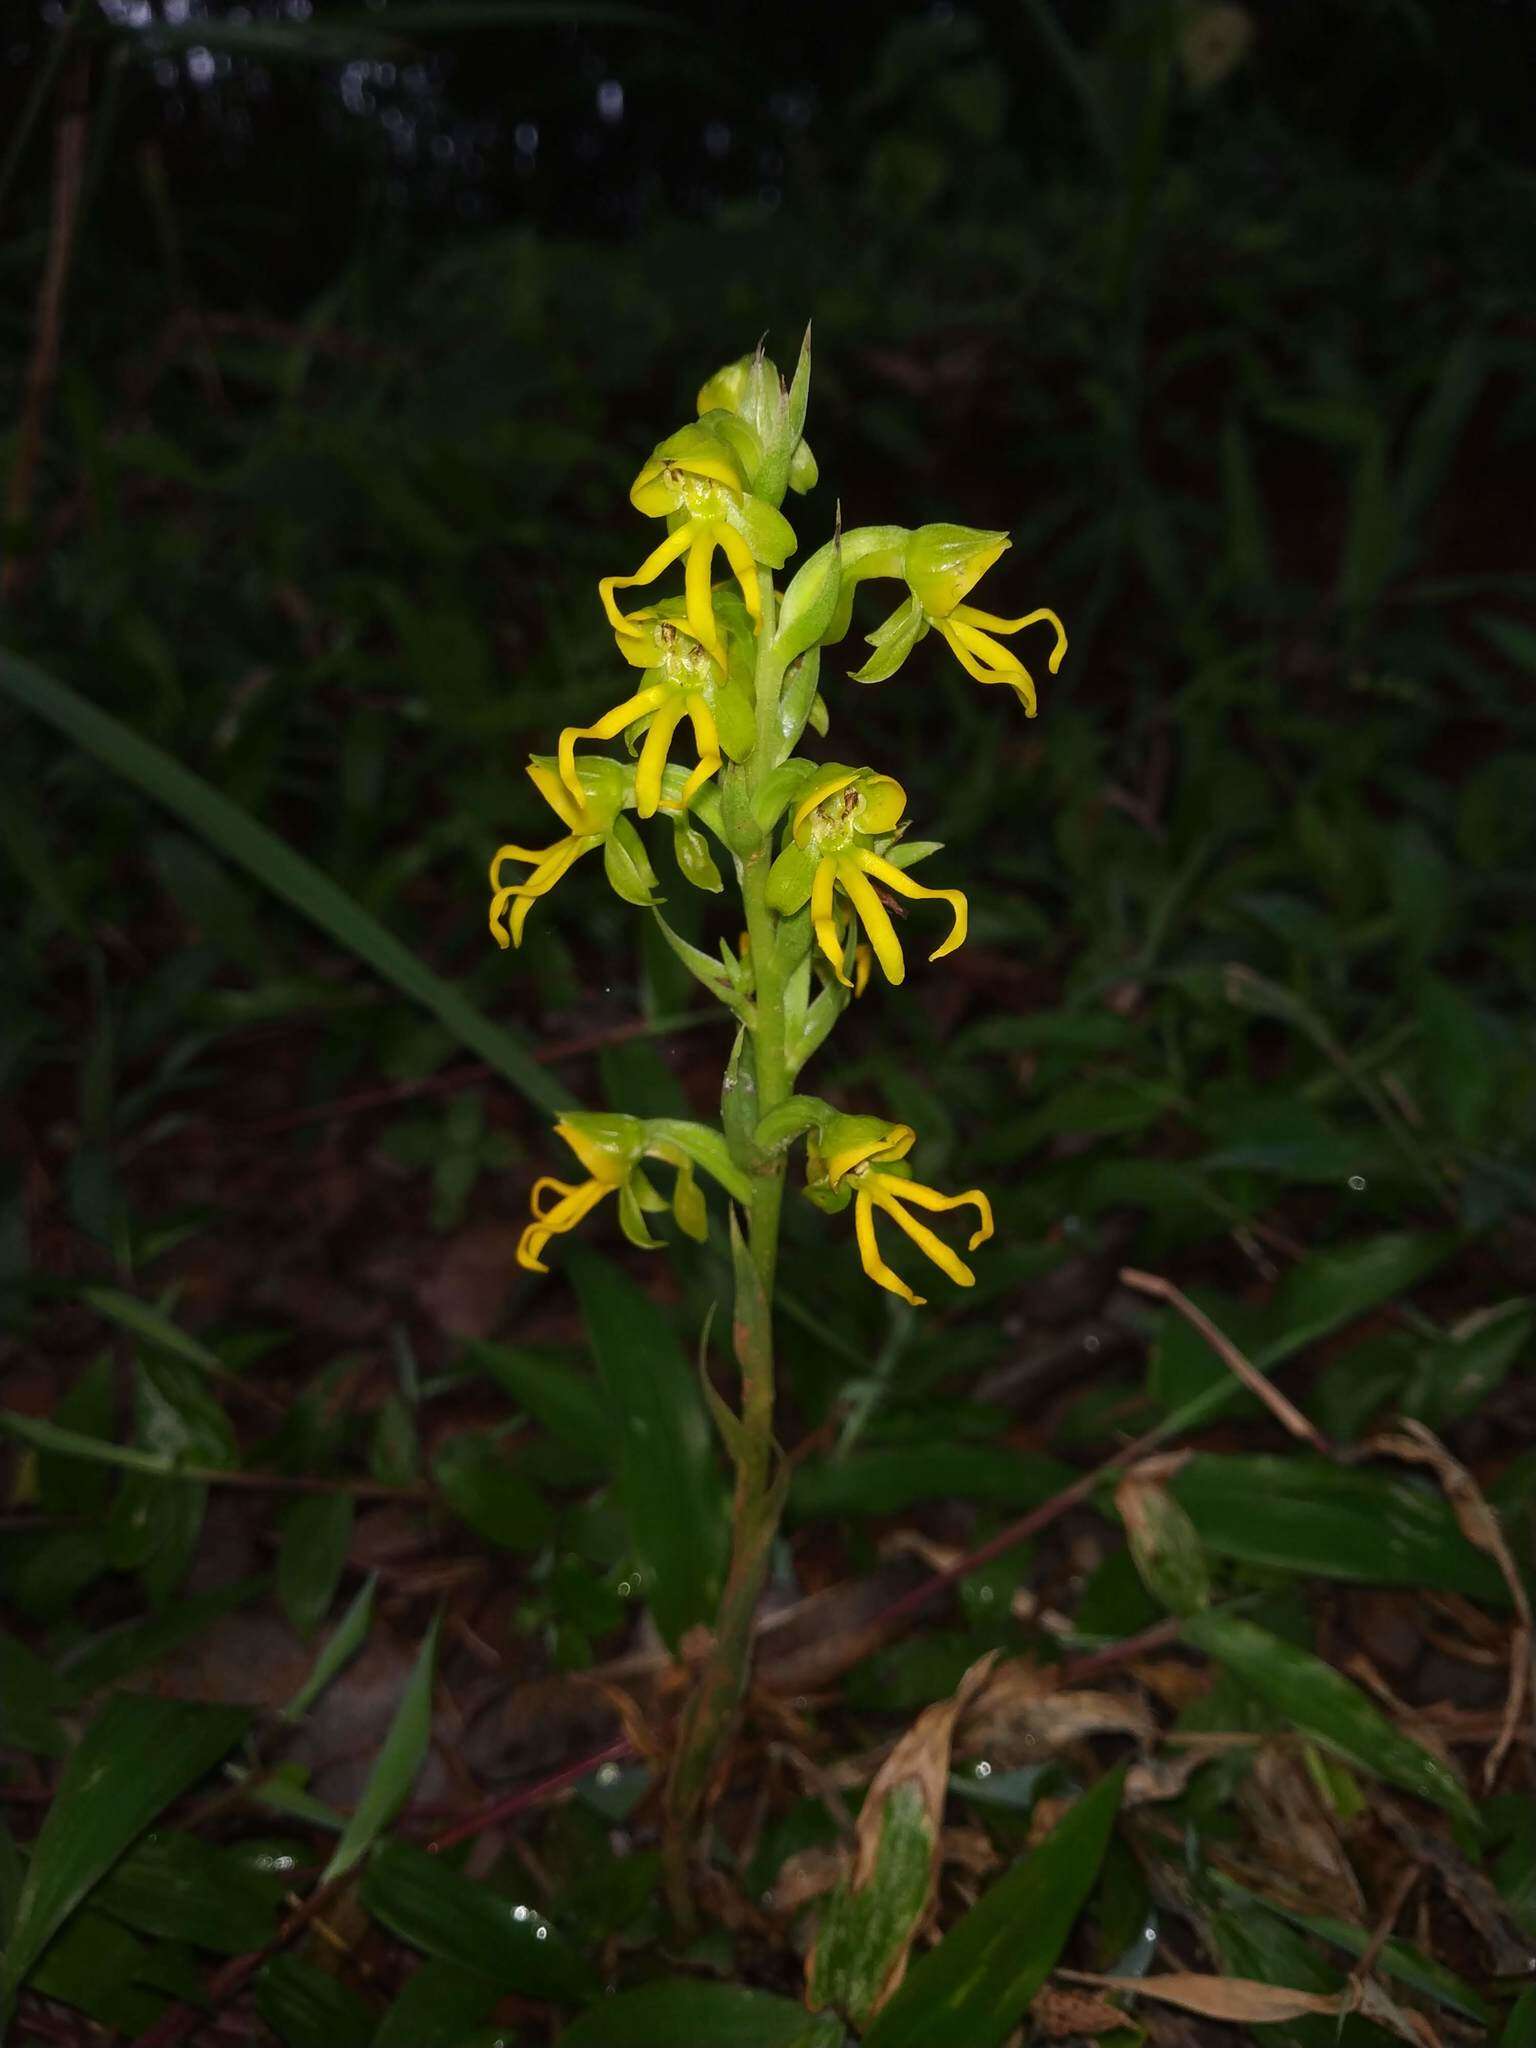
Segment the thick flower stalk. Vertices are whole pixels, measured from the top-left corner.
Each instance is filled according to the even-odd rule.
[[[1033,716],[1036,683],[1009,639],[1041,624],[1054,630],[1047,666],[1056,674],[1067,646],[1059,619],[1044,608],[1011,617],[975,608],[969,596],[1010,545],[1005,534],[945,524],[835,528],[780,591],[774,579],[797,547],[781,501],[817,483],[817,465],[804,438],[810,336],[788,385],[761,350],[717,371],[698,392],[698,416],[658,443],[634,480],[630,504],[667,530],[633,573],[604,577],[598,593],[631,679],[600,711],[560,732],[554,757],[534,756],[527,771],[564,831],[546,847],[501,846],[491,865],[490,931],[502,947],[520,945],[529,913],[586,854],[601,848],[608,886],[655,917],[662,939],[737,1025],[721,1091],[720,1125],[570,1110],[554,1126],[581,1169],[577,1178],[538,1177],[516,1258],[537,1276],[556,1242],[605,1210],[635,1247],[655,1250],[664,1216],[688,1239],[709,1234],[708,1187],[725,1206],[736,1289],[732,1331],[740,1387],[734,1407],[707,1380],[706,1392],[736,1474],[730,1569],[707,1653],[675,1735],[665,1801],[668,1896],[681,1923],[692,1916],[689,1869],[701,1814],[725,1760],[746,1681],[755,1615],[787,1483],[775,1436],[773,1311],[782,1199],[791,1156],[803,1146],[805,1196],[827,1213],[852,1208],[857,1257],[874,1286],[919,1309],[925,1298],[887,1258],[899,1240],[960,1289],[976,1283],[944,1220],[965,1211],[967,1254],[993,1236],[993,1208],[979,1188],[948,1194],[913,1175],[914,1128],[796,1093],[797,1080],[877,966],[892,987],[904,983],[908,964],[893,912],[948,910],[928,957],[939,962],[965,942],[969,917],[965,893],[916,881],[911,870],[940,848],[908,834],[906,791],[883,768],[819,760],[802,749],[827,732],[831,712],[821,692],[827,653],[850,633],[862,584],[886,579],[899,587],[897,608],[867,635],[873,651],[854,679],[888,681],[933,632],[977,681],[1008,686]],[[665,817],[683,884],[719,894],[734,880],[741,904],[722,921],[718,955],[693,946],[663,919],[656,873],[637,827]],[[658,585],[671,568],[681,583],[627,612],[617,594]],[[674,761],[685,728],[693,754]]]

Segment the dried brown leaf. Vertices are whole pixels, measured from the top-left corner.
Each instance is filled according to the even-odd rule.
[[[1409,1462],[1426,1464],[1433,1470],[1469,1543],[1494,1559],[1509,1589],[1517,1620],[1510,1639],[1508,1691],[1501,1730],[1484,1763],[1484,1789],[1492,1789],[1515,1738],[1530,1684],[1533,1641],[1533,1615],[1528,1595],[1497,1517],[1470,1474],[1424,1423],[1407,1417],[1398,1424],[1398,1431],[1379,1434],[1365,1448]]]

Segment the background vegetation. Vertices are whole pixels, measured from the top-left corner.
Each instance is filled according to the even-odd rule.
[[[0,56],[0,399],[8,489],[0,667],[2,1404],[0,1902],[14,2041],[373,2043],[988,2043],[1009,2038],[1536,2041],[1536,1831],[1529,1708],[1536,1139],[1536,582],[1529,559],[1536,211],[1527,104],[1536,17],[1517,5],[1172,6],[781,9],[757,26],[607,6],[176,7],[171,0],[82,0],[7,21]],[[787,1246],[784,1438],[797,1480],[737,1771],[717,1810],[706,1936],[681,1951],[659,1913],[650,1787],[718,1572],[720,1483],[691,1349],[726,1276],[724,1236],[643,1262],[597,1234],[547,1282],[517,1273],[510,1254],[561,1103],[707,1115],[726,1047],[711,1008],[592,873],[571,876],[510,963],[485,938],[487,854],[536,828],[522,759],[613,683],[594,579],[635,553],[628,480],[708,370],[767,334],[783,361],[814,316],[812,439],[827,479],[797,524],[954,517],[1010,529],[1009,589],[1066,617],[1073,652],[1029,724],[927,647],[888,688],[835,688],[834,716],[966,870],[972,942],[846,1027],[815,1088],[919,1125],[932,1178],[993,1190],[1001,1224],[974,1291],[913,1316],[866,1285],[837,1227],[805,1208]],[[667,917],[712,944],[709,902],[676,884]],[[1140,1998],[1071,1975],[1180,1975]],[[1283,1374],[1292,1406],[1241,1384],[1242,1366]],[[857,1841],[876,1876],[833,1891]]]

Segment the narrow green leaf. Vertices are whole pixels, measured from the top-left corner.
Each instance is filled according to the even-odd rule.
[[[1272,1335],[1257,1347],[1253,1362],[1264,1371],[1345,1323],[1414,1286],[1455,1248],[1456,1239],[1450,1234],[1388,1233],[1329,1252],[1315,1253],[1290,1271],[1276,1293],[1267,1318]]]
[[[882,1515],[897,1512],[923,1499],[963,1498],[1006,1507],[1030,1507],[1046,1500],[1078,1477],[1072,1468],[1043,1454],[991,1446],[935,1442],[923,1445],[894,1447],[858,1452],[837,1463],[826,1462],[798,1467],[791,1485],[791,1511],[797,1519],[833,1518],[849,1514]]]
[[[189,1363],[215,1375],[223,1375],[228,1370],[218,1355],[184,1331],[159,1308],[121,1290],[106,1286],[90,1286],[80,1290],[80,1299],[126,1331]]]
[[[650,1606],[665,1639],[674,1649],[688,1628],[713,1616],[721,1578],[726,1520],[724,1488],[713,1455],[713,1439],[693,1367],[662,1311],[620,1270],[590,1252],[579,1251],[568,1260],[596,1361],[621,1432],[619,1492]]]
[[[179,1601],[167,1610],[109,1629],[63,1659],[60,1675],[72,1702],[80,1703],[147,1665],[157,1662],[225,1614],[269,1590],[269,1580],[258,1576]]]
[[[574,2022],[560,2038],[560,2048],[657,2048],[660,2043],[694,2043],[711,2048],[841,2048],[843,2024],[829,2014],[812,2015],[796,2002],[736,1986],[680,1978],[649,1984],[607,2000]]]
[[[321,1649],[309,1674],[282,1710],[283,1720],[298,1720],[304,1715],[361,1647],[367,1636],[378,1577],[371,1573],[353,1599],[340,1623]]]
[[[329,1609],[348,1556],[356,1507],[350,1494],[339,1492],[310,1495],[299,1500],[284,1515],[276,1578],[279,1602],[297,1632],[307,1637],[317,1628]]]
[[[567,1447],[593,1453],[598,1461],[607,1466],[618,1447],[614,1419],[598,1388],[566,1363],[524,1348],[477,1340],[466,1345],[466,1361],[492,1379],[524,1410]]]
[[[500,1990],[542,1999],[583,2000],[597,1995],[598,1982],[589,1968],[538,1909],[471,1880],[446,1861],[397,1838],[381,1844],[370,1861],[361,1888],[362,1905],[394,1934],[425,1954],[492,1980]]]
[[[1393,1725],[1362,1691],[1322,1660],[1250,1622],[1218,1609],[1185,1621],[1186,1640],[1224,1666],[1293,1725],[1355,1765],[1457,1816],[1475,1830],[1478,1826],[1476,1811],[1457,1775]]]
[[[1366,1583],[1431,1588],[1459,1593],[1506,1608],[1509,1592],[1494,1561],[1467,1541],[1445,1499],[1423,1484],[1377,1472],[1347,1471],[1306,1455],[1254,1456],[1199,1454],[1173,1477],[1170,1489],[1191,1518],[1204,1544],[1219,1555],[1266,1567]]]
[[[361,1797],[321,1878],[324,1884],[356,1866],[403,1805],[429,1748],[435,1653],[441,1617],[434,1617]]]
[[[125,1470],[169,1478],[176,1477],[175,1462],[159,1454],[129,1446],[116,1444],[36,1418],[0,1410],[0,1428],[42,1451],[118,1467]]]
[[[474,2028],[489,2019],[503,1993],[493,1978],[429,1956],[417,1969],[395,1998],[374,2036],[372,2048],[462,2048]]]
[[[177,760],[31,663],[0,649],[0,688],[176,814],[220,851],[408,997],[430,1011],[461,1043],[473,1050],[532,1103],[553,1115],[570,1106],[570,1088],[552,1078],[511,1033],[494,1023],[454,986],[440,978],[324,873]]]
[[[19,1639],[0,1630],[0,1747],[12,1747],[30,1754],[57,1757],[65,1754],[70,1746],[56,1712],[63,1703],[63,1689],[50,1667]]]
[[[0,2025],[39,1957],[70,1916],[156,1815],[209,1771],[243,1735],[251,1717],[241,1708],[123,1695],[111,1699],[70,1757],[35,1845],[0,1971]]]
[[[254,2000],[257,2012],[288,2048],[369,2048],[377,2025],[374,2012],[358,1993],[338,1978],[295,1956],[280,1953],[263,1966],[254,1983]]]
[[[893,1969],[905,1958],[931,1894],[937,1831],[919,1784],[911,1780],[894,1785],[886,1797],[875,1864],[858,1890],[841,1880],[823,1910],[807,1987],[808,2002],[818,2009],[832,2006],[859,2026],[865,2025],[889,1982]]]
[[[539,1491],[507,1462],[494,1443],[472,1431],[447,1439],[433,1460],[433,1479],[453,1511],[489,1542],[504,1548],[525,1551],[537,1549],[550,1532],[550,1510]]]
[[[239,1954],[260,1948],[276,1930],[280,1888],[233,1856],[192,1835],[167,1830],[147,1836],[110,1871],[95,1892],[93,1906],[140,1932],[225,1955]]]
[[[932,1951],[915,1963],[894,1999],[880,2013],[866,2038],[866,2048],[996,2048],[1023,2019],[1029,2004],[1055,1964],[1099,1871],[1119,1805],[1124,1772],[1116,1769],[1076,1802],[1048,1837],[984,1894]]]

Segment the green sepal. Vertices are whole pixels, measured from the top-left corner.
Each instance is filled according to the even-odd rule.
[[[756,561],[772,569],[781,568],[798,546],[794,532],[783,515],[761,499],[750,495],[741,499],[728,501],[726,516],[729,522],[747,542]]]
[[[733,1198],[744,1203],[750,1200],[751,1184],[735,1163],[725,1135],[712,1126],[689,1120],[654,1117],[646,1121],[648,1142],[654,1155],[657,1147],[667,1147],[711,1175]]]
[[[779,721],[783,753],[789,754],[797,743],[817,701],[820,660],[819,650],[813,646],[788,666],[779,702]],[[826,727],[824,719],[816,729],[824,734]]]
[[[622,899],[639,907],[654,907],[657,880],[637,831],[626,817],[616,820],[604,843],[604,866],[609,884]]]
[[[945,842],[926,840],[895,840],[880,847],[881,856],[900,869],[908,869],[942,849]]]
[[[685,941],[670,926],[653,905],[653,914],[666,942],[677,958],[714,997],[732,1011],[745,1024],[753,1021],[743,982],[729,967]]]
[[[837,1214],[846,1209],[853,1196],[853,1190],[846,1180],[835,1189],[825,1182],[807,1182],[801,1190],[803,1196],[826,1214]]]
[[[836,1112],[823,1098],[798,1094],[790,1097],[761,1120],[755,1133],[755,1143],[763,1151],[782,1151],[810,1131],[820,1129]]]
[[[773,769],[763,780],[752,803],[753,816],[764,832],[771,832],[785,811],[817,771],[817,764],[801,758],[791,758]]]
[[[685,1235],[697,1242],[704,1242],[708,1233],[707,1210],[702,1192],[697,1185],[691,1160],[685,1158],[678,1168],[671,1207],[674,1219]]]
[[[906,601],[866,638],[874,651],[861,668],[851,672],[851,679],[864,684],[887,680],[898,671],[913,648],[928,630],[927,621],[915,597],[909,596]]]
[[[722,751],[732,761],[742,761],[750,755],[756,742],[756,725],[754,705],[749,691],[733,679],[717,687],[712,700],[711,707]]]
[[[636,1173],[618,1189],[617,1210],[620,1227],[627,1240],[638,1248],[650,1250],[661,1248],[662,1241],[652,1236],[645,1223],[641,1205],[634,1183],[642,1177]]]
[[[684,815],[678,814],[674,821],[673,847],[677,864],[685,879],[695,887],[710,893],[721,893],[724,885],[720,872],[711,855],[704,835],[690,825]]]
[[[791,457],[788,480],[790,489],[802,495],[812,489],[819,479],[819,467],[808,443],[803,440],[797,444]]]
[[[781,668],[820,640],[834,617],[841,589],[841,555],[840,538],[835,532],[833,538],[809,557],[789,583],[782,601],[772,653]]]
[[[781,916],[792,916],[804,908],[809,901],[818,858],[814,852],[798,846],[791,840],[777,857],[770,871],[765,891],[768,907]]]
[[[830,719],[827,705],[823,696],[818,692],[812,700],[806,723],[820,737],[825,737],[829,729]]]

